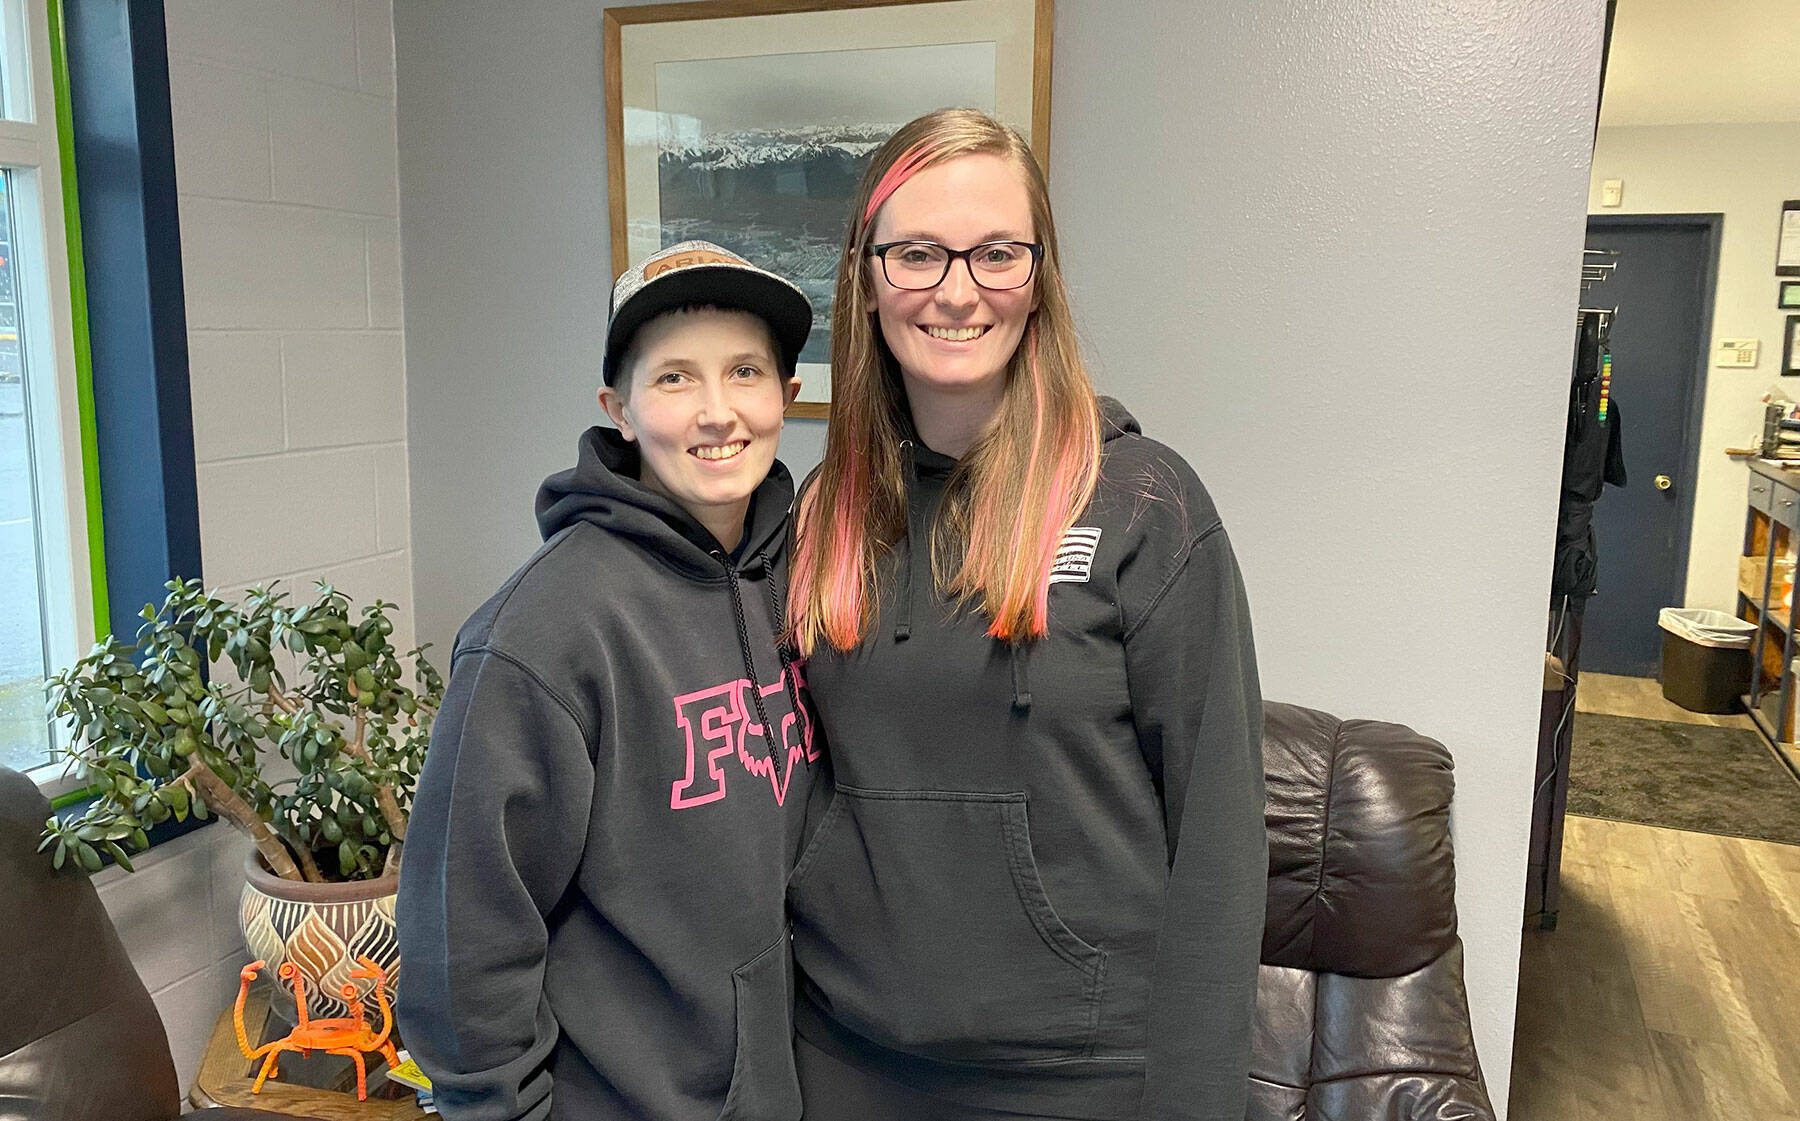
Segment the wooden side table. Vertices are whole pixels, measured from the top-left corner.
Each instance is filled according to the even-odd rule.
[[[296,1053],[282,1054],[279,1077],[267,1080],[258,1094],[250,1093],[260,1063],[245,1059],[236,1042],[232,1008],[227,1007],[217,1020],[188,1097],[194,1107],[237,1106],[279,1111],[326,1121],[421,1121],[429,1116],[418,1107],[413,1090],[382,1078],[385,1063],[378,1054],[364,1056],[368,1067],[368,1100],[356,1098],[354,1065],[348,1058],[316,1052],[307,1058]],[[292,1028],[270,1009],[274,986],[265,979],[253,984],[245,1002],[244,1017],[247,1033],[255,1046],[286,1035]]]

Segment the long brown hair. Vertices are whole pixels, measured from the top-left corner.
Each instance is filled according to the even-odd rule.
[[[832,409],[822,469],[800,506],[791,603],[792,634],[807,655],[821,638],[842,651],[856,646],[874,620],[876,560],[907,533],[902,447],[909,408],[895,362],[872,312],[873,282],[864,258],[876,215],[887,196],[915,171],[973,153],[999,155],[1018,169],[1027,187],[1035,237],[1045,248],[1036,277],[1036,306],[1007,368],[1002,405],[953,472],[932,538],[933,580],[959,602],[977,604],[990,618],[989,635],[1014,642],[1047,634],[1048,575],[1062,537],[1092,497],[1098,473],[1101,438],[1096,400],[1075,336],[1045,181],[1027,143],[1018,133],[976,110],[944,108],[905,124],[875,153],[855,198],[835,285],[831,349]]]

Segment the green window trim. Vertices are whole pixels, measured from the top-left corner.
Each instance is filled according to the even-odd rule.
[[[106,578],[105,550],[93,391],[93,374],[89,334],[89,318],[75,160],[70,85],[64,29],[62,0],[46,0],[67,252],[83,483],[89,578],[96,638],[109,629],[110,614]]]
[[[109,629],[110,616],[105,567],[104,524],[102,514],[85,269],[75,161],[70,85],[63,22],[62,0],[46,0],[64,225],[67,251],[73,351],[74,355],[89,580],[95,638]],[[99,788],[91,786],[66,792],[51,801],[53,811],[92,800]]]

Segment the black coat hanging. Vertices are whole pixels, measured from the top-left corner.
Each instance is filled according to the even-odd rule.
[[[1609,361],[1610,316],[1584,311],[1578,327],[1568,412],[1552,589],[1552,596],[1589,597],[1598,587],[1598,555],[1592,527],[1593,504],[1599,499],[1605,484],[1623,487],[1627,481],[1622,449],[1620,409],[1605,379]]]

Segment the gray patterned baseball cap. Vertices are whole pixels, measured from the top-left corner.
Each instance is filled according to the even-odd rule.
[[[757,315],[768,323],[781,352],[784,374],[791,375],[812,327],[812,307],[806,295],[794,284],[715,244],[692,239],[664,248],[632,266],[617,279],[612,293],[603,370],[603,382],[611,387],[620,373],[619,366],[634,333],[649,320],[666,311],[698,304],[741,310]]]

